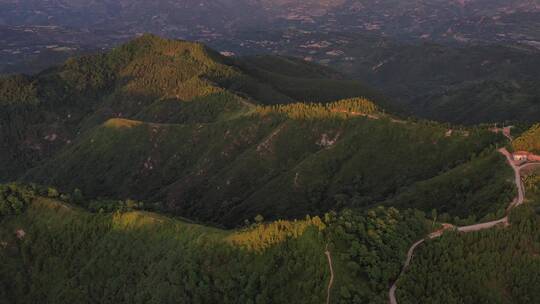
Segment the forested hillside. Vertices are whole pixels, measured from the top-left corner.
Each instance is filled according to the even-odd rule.
[[[513,172],[506,162],[504,156],[497,152],[487,152],[467,163],[461,165],[431,179],[417,183],[405,191],[388,200],[385,204],[398,207],[414,206],[423,210],[438,210],[438,220],[442,222],[451,222],[462,225],[502,218],[510,201],[515,197],[515,186],[507,181],[513,177]]]
[[[329,250],[332,260],[334,279],[331,290],[331,303],[384,303],[388,282],[397,275],[408,244],[427,231],[422,214],[382,207],[363,212],[348,210],[319,217],[306,217],[302,220],[261,223],[261,219],[241,230],[227,231],[193,224],[125,206],[112,213],[105,212],[91,213],[68,203],[75,200],[80,204],[80,197],[61,195],[54,189],[13,185],[0,185],[0,299],[9,303],[127,303],[287,303],[324,303],[331,273],[325,251]]]
[[[444,171],[466,162],[475,154],[481,152],[497,141],[497,136],[487,131],[475,130],[467,137],[460,135],[445,137],[446,130],[437,125],[412,122],[404,125],[387,119],[374,119],[322,110],[322,117],[316,106],[301,107],[289,114],[279,114],[279,110],[264,110],[232,120],[206,124],[159,124],[128,120],[114,119],[89,132],[45,163],[29,171],[25,180],[60,186],[69,191],[79,187],[85,194],[107,197],[125,197],[162,202],[165,210],[200,220],[234,226],[260,213],[268,218],[285,217],[301,217],[307,213],[320,213],[337,206],[365,207],[381,201],[415,182],[432,178]],[[502,189],[497,189],[490,194],[498,197]],[[417,206],[413,201],[408,207]],[[449,210],[454,216],[457,210]]]
[[[534,303],[540,296],[538,288],[540,284],[540,264],[538,258],[540,250],[540,226],[539,217],[532,206],[524,206],[513,212],[509,228],[497,228],[469,234],[447,233],[439,239],[428,242],[418,253],[413,262],[410,269],[399,282],[398,297],[400,303]]]
[[[205,222],[234,227],[259,214],[269,219],[300,218],[307,214],[320,214],[335,208],[372,206],[400,194],[416,183],[434,178],[495,147],[504,138],[484,128],[464,128],[398,117],[384,111],[385,100],[376,92],[356,82],[347,81],[330,69],[291,58],[274,57],[226,58],[200,44],[169,40],[147,35],[107,53],[71,59],[62,66],[45,71],[37,75],[4,77],[1,82],[2,128],[2,180],[22,180],[56,186],[68,193],[79,188],[85,196],[94,197],[146,200],[161,205],[161,210]],[[478,203],[489,200],[505,200],[505,188],[488,188],[487,181],[470,190]],[[412,200],[400,207],[422,207],[426,212],[437,207],[453,216],[466,216],[468,210],[449,209],[435,201],[421,205]],[[498,209],[481,209],[475,214],[480,218]]]
[[[304,58],[309,58],[335,68],[346,75],[378,89],[388,97],[387,103],[417,117],[470,125],[481,123],[498,123],[506,121],[521,121],[536,122],[540,116],[540,91],[537,85],[540,79],[540,71],[535,67],[540,66],[540,53],[536,49],[513,45],[497,44],[482,45],[471,43],[466,43],[458,46],[433,43],[430,38],[407,42],[394,40],[376,33],[356,32],[320,32],[304,33],[299,31],[293,32],[299,42],[287,44],[281,52]],[[423,24],[417,29],[423,29]]]
[[[418,250],[410,267],[398,282],[399,287],[397,292],[399,303],[533,303],[540,295],[537,287],[540,285],[540,264],[538,258],[540,251],[540,189],[539,166],[533,165],[522,170],[527,203],[511,211],[509,218],[509,225],[473,233],[448,232],[439,238],[429,241]]]
[[[489,126],[457,126],[407,117],[386,108],[386,101],[379,93],[324,67],[285,57],[226,58],[201,44],[168,40],[147,34],[110,52],[70,59],[65,64],[34,75],[0,77],[0,181],[18,182],[0,185],[0,300],[9,303],[264,303],[324,303],[330,290],[330,303],[387,303],[388,286],[398,278],[400,303],[434,302],[439,303],[525,303],[536,298],[538,238],[538,217],[533,212],[540,193],[539,177],[532,173],[526,176],[528,205],[511,212],[511,227],[464,235],[451,232],[428,242],[403,277],[399,276],[408,248],[443,223],[464,224],[501,218],[515,193],[511,168],[496,149],[509,143],[507,138]],[[514,141],[514,147],[536,151],[537,125]],[[509,268],[514,254],[522,261],[517,267]]]
[[[338,66],[346,73],[362,81],[379,89],[389,96],[392,104],[396,104],[418,117],[466,124],[489,123],[508,121],[521,121],[536,122],[540,116],[540,91],[537,85],[540,75],[536,67],[540,65],[540,54],[536,51],[508,45],[470,45],[458,47],[428,43],[399,43],[372,35],[364,35],[354,44],[349,46],[343,50],[348,57],[357,58],[357,61],[336,60],[332,59],[331,66]]]
[[[0,164],[4,169],[0,174],[0,180],[13,179],[75,140],[78,135],[112,118],[129,118],[159,123],[203,123],[229,119],[244,112],[257,103],[287,103],[295,101],[319,102],[359,96],[372,97],[373,91],[363,91],[363,87],[354,82],[337,79],[325,68],[316,68],[304,63],[280,60],[283,70],[294,69],[311,71],[302,77],[272,72],[274,83],[258,79],[265,70],[260,68],[257,73],[252,75],[244,64],[231,61],[200,44],[162,39],[155,36],[146,35],[106,53],[70,59],[64,65],[44,71],[34,76],[0,76]],[[305,87],[285,88],[289,83],[302,83]],[[311,88],[317,88],[320,95],[313,95]]]

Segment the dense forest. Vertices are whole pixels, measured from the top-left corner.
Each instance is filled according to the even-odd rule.
[[[244,116],[236,119],[208,124],[159,124],[121,119],[110,120],[80,137],[78,141],[26,174],[25,180],[60,186],[66,192],[79,187],[85,195],[112,198],[128,198],[163,203],[164,211],[199,220],[233,227],[260,213],[268,219],[303,217],[306,213],[321,214],[335,207],[364,207],[383,201],[417,182],[433,178],[448,170],[465,163],[487,149],[491,149],[501,138],[485,130],[470,130],[470,135],[445,137],[446,129],[436,124],[411,122],[404,125],[387,119],[339,116],[328,110],[329,118],[317,119],[291,119],[279,114]],[[504,189],[484,189],[485,193],[500,202],[508,197]],[[307,111],[291,115],[318,116],[320,106],[313,105],[314,115]],[[482,217],[495,210],[479,210],[478,216]],[[505,166],[495,166],[491,171],[507,170]],[[426,211],[439,207],[433,200]],[[447,212],[454,216],[460,215],[455,208]],[[490,181],[486,180],[475,186],[480,189]],[[415,200],[404,208],[417,207]],[[496,163],[505,163],[500,158],[491,158]]]
[[[419,249],[410,268],[399,281],[397,294],[400,303],[534,303],[540,296],[538,288],[540,284],[540,264],[538,260],[538,254],[540,250],[540,221],[532,206],[526,205],[515,210],[512,214],[509,228],[497,228],[469,234],[460,234],[455,232],[447,233],[438,239],[430,241],[424,246]]]
[[[438,220],[442,222],[466,225],[502,218],[510,201],[515,197],[515,186],[507,181],[512,179],[513,173],[504,156],[497,152],[487,151],[471,161],[428,180],[419,182],[408,189],[385,202],[388,206],[403,207],[412,205],[423,210],[434,210],[438,212]]]
[[[470,43],[465,43],[461,46],[430,43],[425,40],[419,43],[398,42],[372,33],[321,33],[310,33],[311,39],[333,41],[351,41],[348,45],[339,48],[345,53],[342,57],[329,58],[330,65],[351,76],[384,92],[389,98],[388,104],[401,108],[417,117],[470,125],[481,123],[499,123],[507,121],[537,122],[540,115],[540,89],[537,84],[540,74],[536,67],[540,65],[540,54],[537,50],[518,47],[512,44],[492,43],[486,45]],[[460,10],[464,9],[454,1],[440,1],[426,5],[432,7],[443,3]],[[387,2],[391,8],[401,5],[402,1]],[[425,31],[424,24],[420,23],[416,30]],[[405,1],[419,6],[420,1]],[[492,9],[495,4],[491,2],[485,6]],[[480,1],[466,1],[466,6]],[[446,31],[449,27],[442,26],[439,30]],[[464,11],[478,12],[470,8]],[[507,5],[509,1],[498,1]],[[349,61],[351,57],[358,60]],[[403,16],[399,13],[395,16]]]
[[[20,177],[26,170],[40,163],[76,139],[78,135],[99,125],[111,118],[128,118],[157,123],[206,123],[234,118],[252,108],[254,104],[287,103],[300,101],[323,102],[360,96],[371,97],[375,95],[356,82],[338,79],[328,69],[299,61],[276,59],[273,64],[284,72],[272,71],[271,83],[262,75],[265,71],[263,67],[254,68],[252,63],[228,59],[201,44],[182,41],[165,40],[151,35],[146,35],[103,54],[84,56],[70,59],[64,64],[31,76],[0,76],[0,164],[4,169],[0,174],[0,180],[7,181]],[[286,86],[292,82],[303,83],[303,89],[295,85],[294,93]],[[304,71],[291,75],[290,70]],[[320,93],[312,92],[315,86]]]
[[[511,227],[464,235],[450,232],[439,239],[426,242],[403,277],[398,276],[410,245],[444,222],[463,225],[502,217],[516,190],[508,162],[496,149],[507,144],[507,138],[484,125],[465,127],[412,118],[386,109],[384,97],[359,83],[346,80],[328,68],[290,58],[276,57],[226,58],[201,44],[169,40],[146,35],[106,53],[79,57],[35,75],[0,77],[0,183],[0,228],[0,302],[15,303],[280,303],[324,303],[333,267],[334,276],[330,293],[331,303],[386,303],[389,284],[399,277],[399,303],[525,303],[535,298],[537,277],[521,284],[526,275],[537,276],[538,228],[535,210],[540,199],[540,178],[532,173],[524,177],[530,203],[512,212]],[[538,151],[538,124],[517,138],[513,148]],[[516,268],[507,267],[514,256],[523,261]]]
[[[90,303],[283,303],[291,301],[295,303],[324,303],[330,275],[325,251],[330,250],[335,276],[331,292],[331,303],[385,303],[387,283],[399,273],[401,262],[411,241],[427,232],[422,213],[380,207],[366,211],[344,210],[338,213],[327,213],[323,218],[307,216],[304,220],[267,222],[260,216],[240,230],[228,231],[203,226],[137,209],[138,204],[124,205],[111,212],[104,211],[90,212],[72,205],[71,201],[87,201],[76,194],[62,194],[52,188],[10,184],[1,186],[0,201],[0,298],[10,303]]]
[[[464,234],[454,232],[446,233],[440,238],[429,241],[418,250],[410,267],[398,282],[398,303],[534,303],[540,296],[538,286],[540,286],[540,264],[538,257],[540,250],[540,179],[536,173],[525,174],[524,181],[527,194],[527,203],[512,211],[510,215],[510,226]]]
[[[63,65],[32,76],[11,76],[0,80],[3,111],[0,115],[1,149],[0,165],[5,168],[0,174],[0,181],[21,180],[54,186],[68,193],[79,188],[85,196],[106,199],[134,199],[160,205],[163,211],[222,226],[235,227],[259,214],[270,220],[282,218],[292,219],[346,207],[368,207],[411,192],[421,183],[448,172],[456,180],[467,171],[457,169],[503,142],[504,138],[482,126],[467,128],[399,117],[385,111],[383,98],[360,84],[344,80],[335,71],[295,59],[279,57],[225,58],[202,44],[162,39],[148,34],[109,52],[70,59]],[[468,187],[475,205],[487,200],[504,201],[507,195],[505,188],[488,188],[488,181],[479,180],[480,184]],[[434,200],[418,204],[412,199],[400,199],[400,207],[421,209],[429,213],[434,208],[453,217],[464,217],[473,206],[466,210],[448,207]],[[481,218],[498,211],[493,208],[475,210],[475,217]],[[490,158],[484,162],[474,161],[470,166],[487,166],[488,161],[501,162],[498,158]],[[490,172],[502,172],[502,166],[494,166]],[[454,186],[445,182],[449,194]]]

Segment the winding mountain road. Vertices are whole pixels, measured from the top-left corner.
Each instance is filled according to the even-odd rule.
[[[328,249],[328,244],[326,245],[325,254],[326,255],[328,261],[330,273],[330,278],[327,289],[327,297],[326,304],[330,304],[330,300],[331,290],[334,280],[334,274],[332,260],[331,254],[329,250]]]
[[[518,196],[512,201],[507,209],[507,215],[503,218],[498,220],[472,225],[459,227],[455,227],[451,225],[445,225],[444,228],[431,234],[427,237],[418,241],[411,246],[407,254],[407,257],[400,274],[390,287],[389,296],[389,304],[398,304],[395,294],[397,287],[397,281],[408,267],[414,255],[414,252],[417,247],[428,239],[436,238],[441,236],[446,229],[455,229],[460,232],[466,233],[488,229],[492,228],[501,224],[505,225],[509,225],[508,214],[510,210],[522,204],[523,204],[525,196],[525,189],[521,177],[521,170],[530,166],[538,166],[538,163],[527,164],[520,166],[515,166],[512,155],[505,147],[497,150],[506,157],[508,163],[514,171],[515,181],[514,181],[518,190]],[[512,137],[506,136],[510,139]]]
[[[412,259],[414,251],[420,244],[424,243],[426,239],[421,239],[412,245],[409,250],[407,254],[407,258],[404,264],[405,265],[402,270],[402,274],[407,267],[410,263]],[[393,304],[397,304],[397,301],[395,297],[395,292],[397,288],[396,284],[397,280],[392,285],[390,289],[389,295],[390,303]]]

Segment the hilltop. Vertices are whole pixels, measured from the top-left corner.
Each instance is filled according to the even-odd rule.
[[[505,138],[482,127],[466,128],[397,117],[386,112],[384,99],[376,92],[357,82],[346,80],[335,71],[296,59],[269,56],[229,59],[198,43],[163,39],[147,34],[107,53],[70,59],[65,64],[34,75],[4,77],[1,82],[2,129],[2,180],[22,180],[56,186],[69,193],[79,188],[87,197],[131,198],[159,203],[161,211],[233,228],[260,214],[269,219],[301,217],[347,207],[366,208],[389,200],[417,187],[417,183],[433,179],[478,157],[493,163],[504,163],[503,159],[489,156],[490,150]],[[464,215],[474,208],[476,218],[491,216],[503,207],[501,202],[488,209],[477,207],[485,200],[503,201],[509,194],[509,187],[492,188],[487,179],[469,190],[475,193],[484,193],[481,197],[467,196],[462,199],[471,209],[459,210],[434,199],[420,205],[427,211],[437,207],[452,217]],[[451,179],[440,178],[441,187],[453,187],[449,182],[470,173],[466,170],[455,169]],[[507,173],[504,166],[492,166],[502,184]],[[409,200],[402,207],[417,207],[416,200]]]
[[[336,79],[324,68],[313,69],[308,63],[283,59],[275,59],[274,66],[282,66],[289,69],[310,70],[309,75],[301,78],[272,71],[273,82],[261,80],[264,69],[259,68],[256,75],[244,71],[250,69],[248,64],[233,62],[201,44],[182,41],[165,40],[151,35],[146,35],[106,53],[69,59],[66,63],[31,76],[21,75],[0,77],[0,130],[2,150],[1,164],[5,169],[0,175],[0,180],[15,177],[73,141],[80,134],[113,118],[127,118],[159,123],[204,123],[227,119],[248,111],[253,105],[273,102],[288,103],[298,101],[318,102],[357,96],[371,97],[374,93],[353,82]],[[286,86],[301,83],[304,87],[295,86],[293,90]],[[313,95],[311,88],[317,88],[318,95]]]

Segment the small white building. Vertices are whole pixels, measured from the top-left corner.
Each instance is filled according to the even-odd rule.
[[[518,151],[514,153],[513,156],[514,161],[528,161],[528,160],[530,153],[525,151]]]

